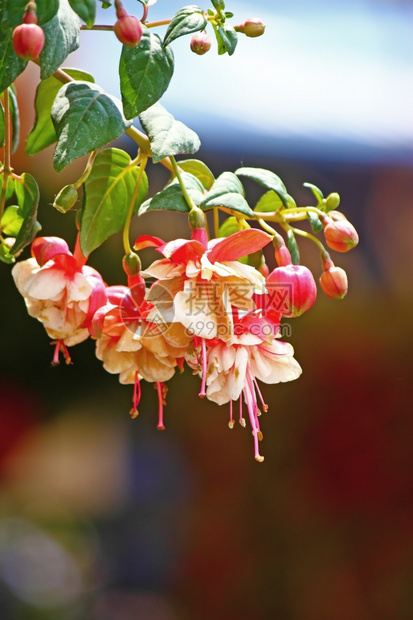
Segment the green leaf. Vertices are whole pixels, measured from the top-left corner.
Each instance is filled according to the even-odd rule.
[[[139,172],[137,167],[128,168],[131,162],[130,156],[124,151],[116,148],[109,148],[100,152],[95,158],[91,172],[84,185],[83,202],[80,227],[80,241],[82,252],[87,255],[104,242],[108,237],[122,229],[124,225],[135,190]],[[143,173],[133,212],[136,212],[147,194],[148,184],[146,174]]]
[[[169,47],[163,48],[160,37],[144,27],[142,38],[137,48],[123,46],[119,68],[120,82],[123,107],[126,118],[130,119],[140,114],[152,105],[157,102],[167,89],[173,74],[174,66],[173,52]]]
[[[160,104],[156,103],[140,115],[139,118],[143,128],[150,139],[153,163],[157,163],[166,157],[184,153],[193,153],[200,149],[200,140],[196,133],[179,121],[176,121],[172,115]]]
[[[20,136],[20,120],[19,109],[14,87],[12,85],[8,90],[9,94],[9,98],[10,110],[12,126],[12,154],[14,154],[18,148]]]
[[[214,7],[217,11],[223,11],[225,8],[225,4],[223,0],[211,0],[212,3]]]
[[[241,220],[234,216],[229,216],[223,223],[219,228],[218,237],[227,237],[237,232],[242,229],[251,227],[244,221],[246,220]]]
[[[218,54],[222,55],[226,53],[231,56],[234,52],[238,41],[238,37],[237,33],[233,27],[226,25],[218,25],[213,24],[214,32],[217,40],[218,46]]]
[[[287,232],[287,246],[289,251],[291,255],[292,264],[296,265],[300,264],[300,254],[298,245],[293,231],[290,228]]]
[[[40,195],[38,186],[36,181],[32,175],[24,172],[20,178],[15,180],[15,192],[20,210],[24,217],[30,213],[34,205],[38,205]]]
[[[138,0],[141,4],[145,6],[145,5],[149,7],[150,6],[156,4],[157,0]]]
[[[23,222],[15,242],[10,251],[13,256],[19,253],[24,247],[32,242],[37,232],[41,228],[37,220],[37,212],[39,200],[39,189],[35,180],[29,173],[23,173],[20,181],[16,180],[15,185],[15,190],[20,210],[24,217]]]
[[[241,183],[234,173],[230,172],[223,172],[214,183],[212,187],[205,197],[200,206],[204,211],[216,207],[224,207],[233,211],[239,212],[250,217],[255,215],[249,206],[244,196],[244,189]]]
[[[18,206],[13,205],[6,208],[1,219],[0,228],[2,232],[6,235],[17,237],[23,222],[23,218],[21,214],[20,210]]]
[[[54,168],[59,172],[70,163],[77,158],[103,146],[121,136],[131,124],[122,114],[120,102],[107,94],[98,86],[87,82],[77,81],[64,85],[58,93],[52,107],[51,114],[58,139],[54,156]]]
[[[199,160],[193,159],[186,160],[181,160],[177,162],[179,167],[184,171],[191,174],[201,181],[202,184],[205,189],[208,190],[212,187],[215,179],[212,172],[205,163]]]
[[[15,183],[13,177],[9,176],[8,177],[5,200],[7,201],[14,194],[15,190]],[[3,179],[4,174],[0,172],[0,187],[2,187]]]
[[[16,26],[22,23],[27,3],[27,0],[0,0],[0,22],[3,22],[13,29]],[[36,10],[39,25],[42,25],[52,19],[58,11],[59,4],[59,0],[36,0],[37,12]]]
[[[316,234],[322,230],[323,230],[323,225],[318,215],[315,213],[311,211],[307,211],[307,216],[310,222],[312,229]]]
[[[71,52],[75,51],[79,46],[79,21],[78,17],[70,7],[67,0],[60,0],[59,10],[57,14],[54,18],[44,25],[43,29],[45,34],[45,45],[40,55],[41,73],[41,80],[45,79],[51,76],[60,66]]]
[[[182,36],[189,34],[205,29],[208,22],[201,8],[195,5],[189,5],[179,10],[173,17],[169,24],[162,45],[167,46],[173,41]]]
[[[70,5],[73,10],[86,24],[90,29],[93,25],[95,20],[96,14],[96,4],[95,0],[69,0]]]
[[[278,194],[273,191],[274,190],[269,190],[260,198],[255,207],[253,211],[260,212],[276,212],[284,206],[282,201]]]
[[[15,258],[10,254],[10,250],[8,246],[0,240],[0,261],[1,261],[7,264],[12,264],[15,262]]]
[[[189,212],[190,209],[182,193],[178,180],[175,178],[167,187],[156,194],[151,198],[143,203],[139,211],[139,215],[151,210],[165,210],[181,212]],[[200,181],[191,174],[183,172],[181,176],[187,191],[194,203],[198,206],[202,200],[203,196],[203,187]]]
[[[0,103],[0,146],[1,148],[4,142],[5,133],[4,130],[4,110],[1,100]]]
[[[251,179],[269,189],[274,191],[281,199],[285,207],[289,208],[290,204],[291,198],[288,194],[284,184],[276,174],[268,170],[259,168],[243,167],[235,171],[235,174],[239,176],[244,176]]]
[[[51,109],[56,96],[62,86],[61,82],[52,76],[47,79],[40,82],[37,88],[35,100],[36,118],[35,123],[27,138],[26,147],[26,154],[33,155],[57,141],[56,133],[51,118]],[[94,83],[93,75],[77,69],[64,68],[63,71],[69,75],[75,80]]]
[[[317,204],[322,203],[323,203],[324,199],[324,197],[322,191],[316,186],[310,183],[303,183],[303,186],[308,188],[311,190],[317,201]]]

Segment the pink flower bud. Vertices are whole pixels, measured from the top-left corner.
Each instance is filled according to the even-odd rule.
[[[140,21],[137,17],[125,14],[116,21],[114,28],[115,33],[120,42],[126,46],[135,47],[139,44],[142,36],[142,26]]]
[[[333,220],[330,218],[326,218],[325,222],[324,233],[327,245],[332,249],[341,252],[346,252],[353,248],[358,243],[359,239],[357,232],[353,225],[347,220]]]
[[[314,304],[317,294],[316,285],[312,273],[307,267],[300,265],[287,265],[278,267],[271,272],[266,281],[268,296],[268,304],[270,311],[280,312],[283,316],[292,318],[297,317],[306,311]]]
[[[245,21],[243,31],[246,36],[251,37],[257,37],[263,35],[265,30],[266,25],[260,19],[256,18],[250,18]]]
[[[44,46],[45,40],[45,36],[42,28],[35,23],[24,23],[14,28],[12,39],[14,50],[17,56],[27,61],[36,59],[40,54]]]
[[[319,280],[323,292],[329,297],[335,299],[342,299],[346,294],[348,290],[348,281],[346,272],[341,268],[333,265],[329,268],[324,270]]]
[[[288,246],[282,245],[275,250],[275,258],[278,266],[285,266],[290,265],[292,264],[291,255],[287,247]]]
[[[190,47],[191,51],[199,55],[203,55],[210,50],[212,41],[210,36],[205,32],[198,32],[191,37],[190,43]]]

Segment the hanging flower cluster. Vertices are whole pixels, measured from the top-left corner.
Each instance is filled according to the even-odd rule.
[[[221,173],[217,178],[203,162],[194,158],[176,160],[175,156],[192,155],[201,148],[198,135],[158,103],[170,84],[175,63],[171,44],[180,37],[191,35],[189,49],[201,57],[211,49],[214,37],[218,55],[234,55],[240,37],[256,38],[264,34],[265,24],[258,18],[249,18],[237,25],[230,24],[234,14],[226,9],[224,0],[210,0],[207,10],[188,4],[166,20],[149,21],[148,14],[155,0],[141,0],[142,16],[129,15],[121,0],[100,3],[113,14],[113,25],[96,25],[96,2],[42,2],[5,0],[1,13],[6,15],[2,36],[6,43],[0,61],[0,148],[4,144],[0,173],[0,261],[13,265],[25,247],[31,245],[31,258],[16,263],[11,272],[27,306],[28,313],[42,323],[54,346],[53,364],[58,364],[60,354],[70,364],[69,348],[91,337],[96,341],[96,354],[106,370],[133,387],[132,418],[138,414],[142,380],[154,384],[159,398],[158,428],[163,430],[167,383],[177,371],[189,367],[200,380],[199,396],[221,405],[228,404],[230,429],[236,416],[244,427],[247,418],[253,434],[255,459],[262,462],[259,445],[262,435],[259,416],[267,409],[258,382],[273,384],[295,380],[302,372],[290,344],[280,340],[282,318],[295,318],[311,308],[318,292],[312,272],[300,262],[297,236],[305,237],[319,247],[322,269],[319,285],[329,298],[342,299],[348,288],[346,272],[335,265],[317,234],[323,232],[326,245],[337,252],[346,252],[356,245],[359,238],[353,226],[338,209],[340,198],[335,192],[324,197],[320,189],[307,183],[317,204],[298,206],[279,177],[268,169],[245,167]],[[36,237],[40,227],[36,217],[41,193],[33,175],[15,172],[10,161],[19,141],[18,97],[13,83],[31,60],[40,66],[40,81],[35,99],[36,121],[26,140],[26,153],[31,156],[54,144],[53,166],[58,173],[80,156],[89,156],[82,175],[57,193],[53,205],[61,214],[76,209],[77,242],[72,254],[65,240],[54,237]],[[79,30],[111,30],[112,42],[120,47],[119,78],[121,101],[106,93],[86,71],[59,66],[80,45]],[[188,214],[188,237],[166,241],[156,236],[140,235],[131,248],[130,231],[132,217],[165,210]],[[109,286],[87,262],[89,255],[114,234],[122,231],[124,283]],[[167,185],[149,198],[146,168],[149,161],[163,166],[171,173]],[[241,180],[243,176],[266,190],[254,206],[250,206]],[[156,249],[161,256],[142,271],[140,255],[148,247]],[[130,139],[133,155],[109,144],[122,137]],[[166,25],[163,38],[154,31]],[[141,129],[132,124],[138,118]]]

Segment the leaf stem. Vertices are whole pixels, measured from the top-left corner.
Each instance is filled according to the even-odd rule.
[[[134,211],[136,201],[139,191],[142,179],[143,173],[147,164],[148,156],[146,153],[142,153],[141,158],[138,177],[137,177],[135,189],[131,200],[128,213],[126,218],[125,223],[123,230],[123,243],[125,254],[131,254],[132,250],[129,239],[130,227],[131,222]]]
[[[183,195],[190,209],[192,209],[196,206],[189,194],[187,190],[183,181],[182,176],[174,156],[170,156],[170,161],[172,165],[175,174],[178,180]]]
[[[213,216],[214,230],[214,234],[215,238],[218,238],[219,234],[219,209],[215,207],[214,209],[213,207]]]
[[[261,227],[273,237],[277,234],[275,230],[261,218],[259,218],[258,221]]]
[[[3,98],[4,106],[4,156],[3,175],[0,199],[0,220],[3,215],[6,199],[8,180],[9,176],[12,174],[11,161],[11,138],[10,134],[11,130],[10,116],[9,95],[8,88],[4,92],[4,100]]]

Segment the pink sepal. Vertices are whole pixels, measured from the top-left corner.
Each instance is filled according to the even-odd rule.
[[[213,248],[207,252],[208,260],[212,263],[226,261],[233,261],[247,255],[258,251],[268,244],[272,239],[270,235],[258,229],[249,228],[237,232],[215,243]]]

